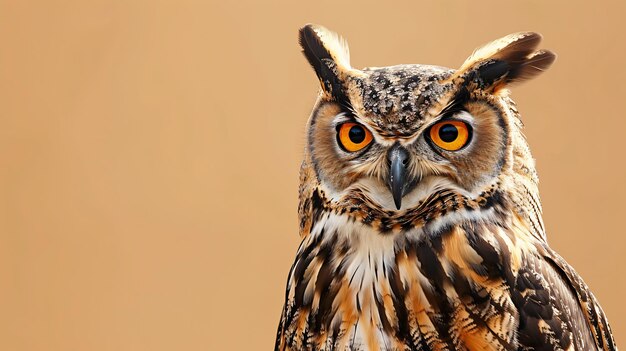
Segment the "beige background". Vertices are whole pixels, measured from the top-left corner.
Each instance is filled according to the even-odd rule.
[[[626,340],[625,263],[626,160],[624,156],[625,8],[619,1],[586,3],[531,1],[426,1],[345,3],[336,1],[284,2],[237,1],[218,3],[202,1],[0,1],[0,350],[271,350],[283,299],[285,279],[298,244],[296,211],[298,174],[305,124],[318,88],[314,74],[300,54],[296,38],[297,28],[308,22],[321,23],[344,34],[350,41],[355,67],[411,63],[428,63],[458,67],[477,45],[514,31],[531,30],[545,34],[544,46],[559,53],[558,61],[548,73],[514,90],[540,171],[542,196],[550,242],[584,277],[606,309],[618,342]]]

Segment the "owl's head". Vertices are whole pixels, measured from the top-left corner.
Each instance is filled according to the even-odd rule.
[[[357,69],[351,67],[347,43],[335,33],[316,25],[307,25],[300,30],[300,42],[304,54],[316,73],[321,85],[321,92],[308,124],[305,166],[318,185],[335,201],[349,197],[357,190],[386,212],[410,210],[431,193],[450,189],[469,197],[476,196],[495,184],[505,184],[508,178],[522,176],[535,181],[534,166],[520,129],[521,125],[514,104],[508,97],[508,86],[534,77],[554,63],[555,56],[551,51],[536,50],[542,36],[535,33],[516,33],[497,40],[477,50],[457,70],[427,65],[401,65],[388,67]]]

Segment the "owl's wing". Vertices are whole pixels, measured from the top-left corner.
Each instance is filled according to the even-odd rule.
[[[602,350],[618,350],[610,328],[607,318],[598,302],[586,284],[574,269],[559,255],[551,249],[545,257],[547,261],[561,277],[575,295],[579,307],[582,309],[587,325],[593,336],[597,347]]]
[[[518,309],[520,322],[518,332],[520,345],[527,347],[550,345],[557,349],[566,349],[571,342],[577,350],[617,350],[606,316],[595,298],[583,280],[567,262],[551,249],[545,247],[541,255],[527,257],[524,265],[519,272],[512,298]]]

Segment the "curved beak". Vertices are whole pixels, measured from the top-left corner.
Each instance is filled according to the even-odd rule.
[[[388,157],[390,165],[388,185],[393,197],[395,206],[399,210],[401,207],[402,198],[407,192],[412,181],[407,181],[407,175],[408,171],[407,168],[409,161],[409,152],[403,147],[397,143],[392,146],[388,152]]]

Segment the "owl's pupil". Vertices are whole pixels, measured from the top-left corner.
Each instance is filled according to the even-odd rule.
[[[351,128],[348,135],[350,140],[350,141],[356,144],[359,144],[365,140],[366,136],[365,130],[360,126],[356,125],[352,127]]]
[[[439,129],[439,133],[438,133],[441,140],[447,143],[448,143],[452,142],[457,139],[458,135],[458,131],[457,127],[451,124],[445,124]]]

